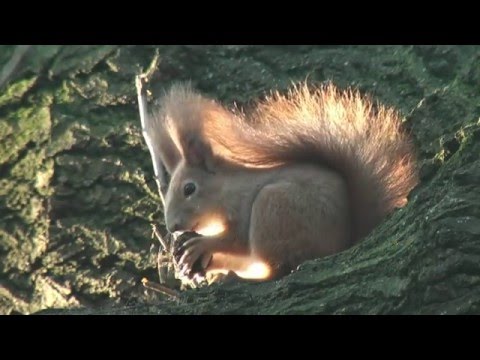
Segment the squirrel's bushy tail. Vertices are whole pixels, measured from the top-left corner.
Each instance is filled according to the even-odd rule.
[[[401,116],[391,108],[380,106],[374,107],[372,101],[353,91],[340,92],[332,84],[313,89],[304,84],[295,87],[284,95],[275,93],[262,102],[248,115],[237,111],[229,120],[224,116],[207,116],[203,125],[204,139],[208,139],[215,154],[241,166],[252,167],[272,167],[287,163],[310,162],[326,165],[341,173],[347,181],[353,219],[354,241],[367,235],[381,220],[390,211],[405,204],[407,195],[417,182],[417,176],[411,140],[401,128]]]

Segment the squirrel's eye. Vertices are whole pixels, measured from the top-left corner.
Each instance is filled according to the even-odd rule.
[[[189,197],[191,195],[195,192],[196,188],[195,184],[190,182],[190,183],[185,184],[184,189],[184,193],[185,197]]]

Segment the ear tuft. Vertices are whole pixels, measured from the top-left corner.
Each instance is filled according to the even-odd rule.
[[[186,142],[185,157],[186,161],[189,165],[194,166],[201,167],[209,171],[213,171],[214,161],[213,153],[210,145],[202,141],[196,137],[190,137]]]

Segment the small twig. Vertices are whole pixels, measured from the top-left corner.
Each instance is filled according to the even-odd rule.
[[[160,58],[158,49],[155,49],[155,54],[147,70],[141,74],[140,75],[142,78],[143,80],[144,78],[148,80],[153,74],[157,69],[160,62]]]
[[[169,252],[169,250],[170,250],[165,241],[159,232],[157,227],[155,224],[151,224],[153,232],[153,233],[157,239],[158,239],[162,246],[164,251]]]
[[[176,291],[159,284],[148,280],[149,279],[143,278],[142,283],[144,287],[153,291],[161,293],[165,295],[167,295],[177,300],[180,300],[180,294]]]

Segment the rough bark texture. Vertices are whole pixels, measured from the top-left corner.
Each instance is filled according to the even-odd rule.
[[[31,48],[0,93],[0,313],[31,313],[48,308],[47,313],[254,314],[458,314],[480,313],[480,47],[464,46],[167,46],[36,46]],[[352,85],[372,94],[380,101],[398,107],[404,114],[417,142],[422,168],[422,182],[412,194],[408,206],[394,213],[363,242],[342,254],[306,263],[296,272],[276,282],[257,284],[224,284],[184,292],[180,302],[173,302],[143,289],[139,279],[145,276],[156,281],[155,257],[150,254],[152,240],[150,223],[162,219],[149,155],[140,133],[133,76],[150,63],[156,48],[160,52],[161,61],[157,92],[174,81],[191,79],[197,88],[227,103],[245,104],[270,89],[286,89],[292,81],[308,79],[312,81],[332,80],[341,87]],[[0,70],[8,62],[14,52],[14,46],[1,46],[0,51]]]

